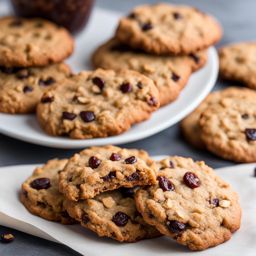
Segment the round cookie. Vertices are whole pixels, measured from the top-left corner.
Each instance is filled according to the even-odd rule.
[[[219,41],[222,35],[222,29],[216,20],[212,17],[192,7],[179,5],[173,5],[165,3],[160,3],[158,4],[138,6],[126,17],[121,18],[116,33],[116,37],[122,42],[127,44],[136,49],[142,49],[147,52],[158,54],[188,54],[193,53],[201,49],[204,49]]]
[[[39,66],[43,66],[63,61],[66,58],[73,52],[74,43],[72,38],[68,31],[48,21],[40,19],[27,19],[11,17],[0,18],[0,65],[7,67],[18,67]]]
[[[44,130],[48,133],[55,136],[67,136],[77,139],[85,139],[117,135],[129,129],[133,124],[141,122],[149,118],[152,112],[159,108],[159,93],[152,80],[134,71],[125,70],[121,71],[104,70],[99,69],[94,71],[82,72],[67,79],[63,80],[55,87],[48,90],[43,96],[37,108],[37,116],[40,123]]]
[[[163,160],[158,163],[160,169],[157,176],[158,184],[147,188],[143,188],[137,191],[135,198],[137,208],[147,223],[154,226],[163,234],[171,237],[179,243],[187,246],[192,250],[203,250],[217,245],[226,241],[231,238],[232,233],[239,229],[241,218],[241,209],[238,200],[238,196],[232,189],[230,185],[217,176],[214,171],[203,162],[194,162],[191,158],[175,157],[170,157]]]
[[[229,87],[229,88],[223,90],[217,91],[210,93],[200,105],[194,111],[181,121],[181,124],[180,124],[182,132],[186,140],[193,146],[199,149],[204,149],[205,145],[202,139],[201,138],[201,129],[199,124],[199,120],[203,112],[207,109],[212,105],[219,102],[223,97],[238,98],[245,99],[248,97],[256,97],[256,94],[251,90],[244,88],[233,87]]]
[[[256,162],[256,105],[255,100],[256,96],[254,91],[246,98],[242,99],[238,97],[236,98],[224,98],[207,109],[201,116],[199,123],[201,130],[201,137],[209,151],[223,158],[237,162]]]
[[[139,240],[157,237],[161,235],[158,230],[146,223],[136,209],[133,193],[134,193],[132,188],[122,188],[118,190],[106,192],[99,195],[94,198],[85,200],[83,201],[75,202],[67,200],[64,202],[64,206],[70,215],[85,227],[98,234],[99,237],[106,236],[121,242],[135,242]]]
[[[63,206],[64,196],[58,191],[59,174],[63,169],[67,163],[67,159],[60,160],[54,159],[49,161],[43,166],[39,168],[36,168],[31,177],[28,178],[22,185],[22,191],[20,197],[21,201],[30,213],[51,221],[61,222],[63,224],[71,224],[75,222],[67,213]]]
[[[105,146],[101,147],[93,147],[84,150],[70,158],[64,170],[60,175],[59,190],[70,200],[76,201],[80,199],[86,199],[95,197],[98,194],[107,191],[113,190],[122,187],[133,187],[137,185],[148,185],[155,184],[156,180],[155,179],[156,167],[154,162],[145,151],[141,150],[124,149],[114,146]]]
[[[160,100],[160,105],[162,106],[175,100],[179,96],[180,92],[187,82],[191,74],[191,70],[195,71],[202,67],[207,62],[207,51],[201,51],[189,56],[158,56],[150,55],[142,51],[134,50],[123,44],[119,43],[117,39],[113,38],[98,48],[94,53],[92,57],[92,62],[94,67],[99,68],[119,70],[122,69],[129,69],[137,71],[150,78],[153,80],[159,92]]]
[[[220,70],[220,75],[224,78],[229,80],[238,81],[253,89],[256,89],[256,73],[255,75],[256,67],[256,42],[246,42],[244,43],[238,43],[225,46],[220,49],[219,48]]]
[[[37,105],[40,100],[42,95],[48,88],[52,86],[57,82],[70,75],[70,69],[66,64],[62,63],[39,68],[34,67],[28,68],[12,68],[0,67],[0,88],[1,92],[0,97],[0,112],[15,114],[20,113],[30,113],[35,111]]]

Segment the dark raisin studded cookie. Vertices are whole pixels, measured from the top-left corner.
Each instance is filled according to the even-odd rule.
[[[123,44],[119,43],[117,39],[113,38],[98,48],[93,54],[92,59],[93,66],[99,68],[119,70],[122,69],[129,69],[137,71],[152,79],[159,91],[160,101],[160,105],[162,106],[175,100],[179,96],[180,92],[187,82],[190,76],[191,71],[195,71],[202,67],[207,62],[207,51],[201,51],[189,56],[182,56],[178,57],[170,56],[153,56],[138,50],[134,50]]]
[[[222,30],[219,24],[214,18],[192,7],[173,5],[165,3],[160,3],[158,4],[138,6],[126,17],[121,18],[116,33],[116,37],[122,42],[127,44],[136,49],[142,49],[147,52],[158,54],[189,54],[208,47],[220,40],[222,34]]]
[[[203,112],[200,118],[199,123],[201,131],[201,137],[208,150],[217,155],[223,158],[237,162],[256,162],[256,101],[255,103],[256,96],[253,90],[251,95],[244,99],[238,97],[236,98],[229,98],[227,97],[222,99],[217,103],[213,105]]]
[[[75,201],[82,199],[94,198],[97,194],[107,191],[117,189],[120,187],[133,187],[137,185],[150,185],[156,182],[155,177],[156,167],[154,161],[150,159],[146,151],[125,149],[113,146],[104,146],[102,147],[93,147],[82,151],[78,154],[75,154],[68,162],[64,170],[60,175],[60,191],[69,199]]]
[[[22,185],[22,191],[20,197],[21,201],[30,213],[51,221],[61,222],[63,224],[71,224],[75,222],[67,213],[63,206],[64,196],[58,191],[59,174],[63,169],[67,163],[67,159],[60,160],[54,159],[49,161],[43,166],[39,168],[35,169],[31,177],[28,178]]]
[[[230,80],[241,82],[252,89],[256,89],[256,42],[245,42],[243,43],[239,43],[228,45],[223,47],[219,50],[220,66],[220,73],[223,78]]]
[[[69,214],[83,226],[98,234],[99,237],[106,236],[121,242],[135,242],[142,239],[154,238],[161,235],[158,230],[146,223],[138,212],[135,205],[133,188],[120,188],[122,189],[102,193],[94,198],[76,202],[65,200],[64,205]]]
[[[63,61],[66,58],[73,52],[73,39],[66,29],[60,27],[48,21],[40,19],[27,19],[11,17],[0,18],[0,65],[7,67],[14,67],[43,66]]]
[[[238,195],[232,190],[231,186],[216,175],[214,171],[203,162],[194,162],[191,158],[175,157],[170,157],[158,162],[159,170],[157,177],[158,184],[147,188],[143,188],[137,191],[135,198],[137,208],[147,223],[154,226],[163,234],[169,236],[174,239],[179,243],[187,246],[192,250],[203,250],[215,246],[224,242],[231,238],[232,233],[239,229],[241,217],[241,209],[238,200]]]
[[[199,120],[203,112],[208,109],[211,105],[213,105],[217,103],[225,97],[232,98],[236,99],[237,98],[245,99],[249,97],[255,97],[256,99],[256,93],[249,89],[243,88],[233,87],[229,87],[229,88],[222,90],[213,92],[209,94],[206,98],[194,111],[181,121],[181,129],[183,134],[185,138],[190,144],[199,149],[204,149],[205,145],[202,139],[201,138],[201,129],[199,124]]]
[[[43,93],[57,82],[65,78],[70,75],[70,69],[66,64],[62,63],[38,68],[8,68],[0,66],[0,112],[16,114],[19,113],[30,113],[35,111],[37,105],[40,100]]]
[[[63,135],[78,139],[82,139],[111,136],[119,134],[129,129],[134,124],[148,119],[153,111],[159,108],[159,93],[152,80],[134,71],[125,70],[123,71],[116,71],[99,69],[94,71],[82,72],[67,79],[63,80],[55,87],[48,90],[43,96],[37,108],[37,116],[41,125],[46,132],[52,135],[59,136]]]

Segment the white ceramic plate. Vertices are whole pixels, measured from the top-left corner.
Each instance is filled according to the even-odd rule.
[[[210,48],[208,52],[208,63],[204,68],[192,75],[187,86],[182,92],[178,100],[156,111],[149,120],[134,126],[128,131],[120,135],[106,138],[91,139],[83,140],[76,140],[67,138],[50,136],[43,132],[38,124],[34,115],[16,115],[0,114],[0,132],[8,136],[21,140],[32,143],[51,147],[62,148],[79,148],[96,145],[117,144],[127,143],[148,137],[165,129],[171,126],[179,121],[189,113],[194,110],[210,91],[213,87],[217,78],[218,72],[218,58],[215,48]],[[99,9],[95,9],[89,24],[86,30],[76,38],[76,47],[73,56],[67,61],[76,72],[84,69],[91,69],[89,64],[90,56],[94,49],[113,35],[119,17],[118,13]],[[1,7],[0,14],[1,16]]]
[[[21,166],[12,166],[0,168],[1,177],[0,182],[1,191],[0,196],[0,225],[5,225],[33,235],[64,244],[84,255],[91,256],[101,255],[103,251],[105,256],[129,256],[133,255],[150,256],[165,256],[169,255],[182,256],[186,256],[189,252],[187,248],[177,244],[170,239],[166,237],[142,241],[135,243],[121,244],[108,238],[100,238],[91,232],[77,225],[71,226],[67,226],[45,220],[30,214],[19,201],[18,196],[21,184],[32,172],[36,165],[25,165]],[[255,255],[256,247],[255,238],[256,240],[256,224],[255,220],[256,202],[256,179],[253,175],[254,164],[243,165],[233,166],[216,170],[219,175],[233,186],[235,190],[239,192],[240,200],[243,209],[242,222],[240,230],[234,234],[230,241],[218,246],[202,252],[197,252],[196,255],[201,256],[205,256],[212,255],[217,256],[230,255],[242,255],[251,256]]]

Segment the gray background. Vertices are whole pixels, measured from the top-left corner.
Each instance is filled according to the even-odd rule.
[[[199,8],[216,16],[223,26],[225,33],[220,45],[231,42],[246,40],[254,40],[255,36],[256,18],[255,20],[256,0],[250,0],[181,0],[179,1],[166,1],[173,3],[186,3]],[[142,148],[148,151],[151,155],[170,154],[174,154],[193,157],[194,159],[203,160],[213,167],[218,167],[230,165],[233,163],[222,160],[206,152],[195,150],[185,143],[180,133],[177,125],[176,125],[164,131],[149,138],[122,146],[129,147]],[[69,157],[77,150],[65,150],[48,148],[34,145],[22,142],[0,135],[0,166],[21,164],[40,163],[54,157]],[[0,244],[0,255],[3,256],[31,255],[35,256],[68,255],[80,255],[69,248],[35,237],[23,233],[9,228],[0,226],[0,234],[4,232],[12,232],[16,238],[14,242],[10,244]],[[120,0],[97,0],[96,5],[103,8],[127,12],[134,6],[143,3],[153,3],[158,1]],[[216,88],[224,87],[228,84],[218,81]]]

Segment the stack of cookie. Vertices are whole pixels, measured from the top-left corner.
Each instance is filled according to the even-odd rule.
[[[1,91],[0,98],[0,112],[9,113],[30,113],[35,111],[37,103],[39,102],[42,95],[46,90],[60,80],[70,75],[70,70],[68,66],[61,62],[73,52],[73,40],[70,34],[63,28],[57,26],[50,22],[39,19],[33,19],[29,20],[25,19],[10,17],[0,19],[0,87]]]
[[[37,168],[32,175],[22,185],[21,201],[30,212],[48,220],[60,222],[64,224],[77,223],[101,236],[109,237],[121,242],[135,242],[139,240],[164,235],[171,237],[179,243],[187,246],[192,250],[202,250],[222,243],[230,239],[232,233],[240,228],[241,211],[237,195],[228,184],[218,177],[213,170],[203,162],[194,162],[191,158],[171,157],[155,162],[144,151],[132,149],[124,149],[113,146],[104,147],[95,147],[84,150],[67,160],[51,160],[41,168]]]
[[[137,7],[126,17],[121,18],[115,36],[96,50],[92,57],[92,62],[94,67],[98,67],[117,70],[124,69],[129,69],[137,71],[145,75],[153,80],[160,94],[160,105],[163,106],[173,101],[177,98],[189,79],[191,73],[202,67],[207,62],[207,48],[220,40],[222,33],[221,27],[214,18],[194,8],[186,6],[177,6],[164,3],[161,4],[147,5]]]
[[[200,105],[197,109],[184,119],[181,123],[181,128],[186,139],[197,148],[203,149],[206,148],[211,152],[225,159],[237,162],[256,162],[256,156],[256,92],[250,89],[235,87],[230,87],[227,89],[211,93],[207,97]]]

